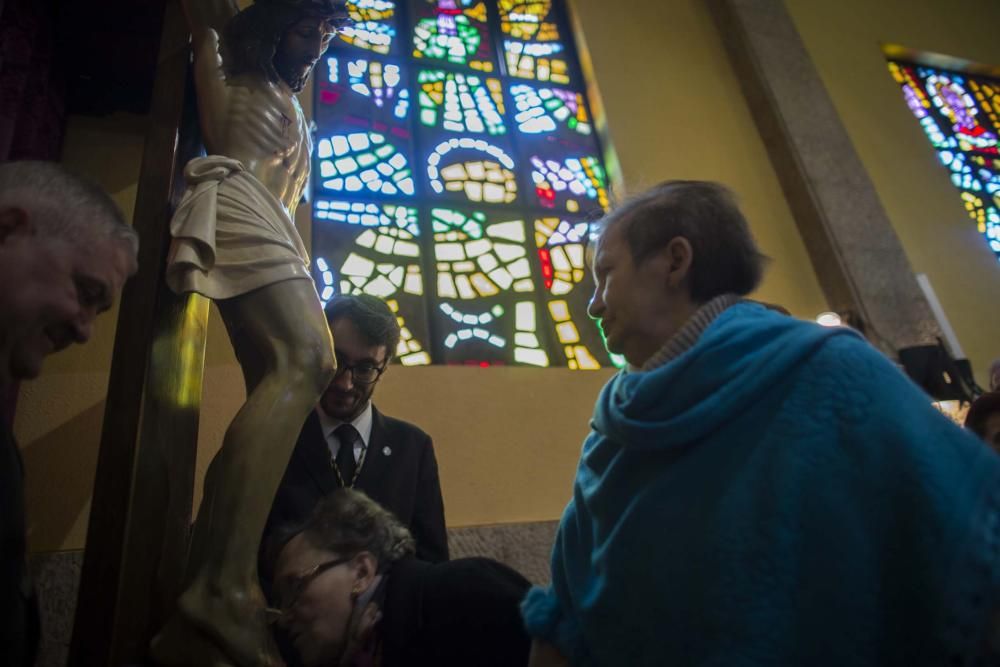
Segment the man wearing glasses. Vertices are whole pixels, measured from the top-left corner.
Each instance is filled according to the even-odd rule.
[[[286,523],[300,523],[310,516],[318,501],[338,488],[352,488],[363,492],[396,515],[415,537],[417,558],[435,563],[449,559],[443,507],[436,460],[431,438],[416,426],[381,414],[372,404],[372,395],[400,340],[400,330],[395,316],[383,300],[367,295],[336,296],[324,309],[335,343],[337,373],[304,425],[272,506],[264,542],[273,528]]]

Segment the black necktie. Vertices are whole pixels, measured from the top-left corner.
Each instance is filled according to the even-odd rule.
[[[348,488],[352,487],[356,468],[356,463],[354,455],[354,444],[360,435],[353,425],[346,423],[337,427],[334,432],[340,442],[339,449],[335,459],[335,465],[339,473],[341,485]]]

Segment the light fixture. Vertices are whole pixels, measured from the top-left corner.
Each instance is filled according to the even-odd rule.
[[[967,415],[971,405],[968,401],[956,400],[946,400],[944,401],[935,401],[930,404],[958,425],[963,426]]]
[[[823,326],[829,327],[842,326],[842,321],[840,315],[834,312],[823,312],[816,317],[816,322]]]

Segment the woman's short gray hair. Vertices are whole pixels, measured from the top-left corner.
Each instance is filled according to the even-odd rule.
[[[134,259],[137,253],[139,240],[137,233],[126,221],[120,209],[110,196],[95,184],[74,175],[58,164],[39,161],[19,161],[0,164],[0,207],[17,206],[29,211],[41,213],[33,218],[41,233],[47,236],[61,238],[80,243],[87,243],[96,238],[106,237],[128,246]]]
[[[664,247],[677,236],[687,239],[694,251],[688,278],[692,300],[703,303],[726,292],[746,296],[760,284],[767,257],[760,252],[732,193],[727,187],[715,182],[674,180],[662,183],[627,201],[607,215],[600,224],[605,231],[613,226],[621,226],[635,263],[639,264],[655,251]]]
[[[343,557],[351,557],[362,552],[369,552],[376,558],[380,571],[392,563],[415,551],[415,543],[410,533],[392,513],[360,491],[341,488],[328,495],[317,505],[309,519],[297,530],[285,531],[286,538],[276,551],[294,535],[301,533],[312,546]]]

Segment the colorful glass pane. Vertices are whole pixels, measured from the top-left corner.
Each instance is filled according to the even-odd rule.
[[[407,159],[384,135],[376,132],[357,132],[348,134],[337,134],[321,139],[316,147],[319,160],[320,181],[323,189],[332,192],[378,194],[388,196],[412,196],[414,192],[414,183]]]
[[[549,366],[548,356],[537,336],[536,308],[533,301],[509,300],[512,294],[532,295],[536,290],[526,244],[525,222],[519,219],[491,221],[484,212],[436,208],[431,211],[437,284],[436,296],[440,299],[439,310],[452,324],[443,344],[447,351],[468,343],[494,348],[492,357],[526,364]]]
[[[433,192],[440,194],[452,194],[452,198],[461,197],[475,203],[512,203],[517,197],[517,188],[513,160],[503,149],[480,139],[465,137],[442,142],[437,145],[427,160],[427,174]]]
[[[394,43],[396,36],[395,18],[396,10],[396,3],[389,0],[348,0],[345,5],[351,20],[349,24],[338,31],[338,37],[342,42],[358,48],[384,55],[394,51]]]
[[[565,295],[586,278],[585,251],[591,225],[585,222],[572,223],[557,217],[539,219],[535,221],[535,236],[545,287],[554,295]]]
[[[329,119],[337,121],[368,125],[373,129],[384,131],[389,127],[403,123],[409,118],[410,94],[405,70],[397,64],[387,63],[365,57],[352,57],[333,55],[326,57],[317,77],[317,116],[321,123]]]
[[[600,368],[599,356],[603,356],[603,342],[599,332],[586,311],[593,285],[584,260],[592,224],[584,221],[573,221],[558,217],[537,218],[534,223],[534,236],[544,284],[552,296],[546,303],[555,336],[562,348],[570,368],[584,370]],[[583,289],[575,289],[580,284]]]
[[[481,0],[474,2],[470,0],[417,0],[414,9],[417,17],[413,33],[413,57],[445,61],[484,72],[493,72],[492,45],[489,33],[485,3]]]
[[[406,231],[413,236],[419,236],[416,209],[411,207],[339,200],[321,199],[314,204],[314,219],[338,223],[368,227],[397,227]],[[410,252],[409,256],[418,256]]]
[[[551,41],[560,39],[558,30],[554,22],[546,21],[552,10],[552,0],[499,0],[498,5],[501,21],[501,29],[505,35],[521,40],[542,41]]]
[[[592,156],[572,157],[561,160],[545,159],[539,156],[531,156],[531,176],[539,203],[546,208],[562,207],[571,212],[582,211],[581,202],[592,201],[598,204],[602,210],[607,210],[609,203],[607,192],[607,179],[603,168],[599,160]]]
[[[526,239],[523,220],[510,220],[487,225],[485,214],[480,212],[466,213],[451,209],[436,208],[431,211],[438,276],[438,297],[467,300],[496,295],[502,291],[532,292],[534,288],[527,251],[524,245]]]
[[[1000,259],[1000,153],[998,149],[1000,102],[1000,82],[984,77],[978,77],[929,67],[889,61],[890,72],[900,86],[907,106],[918,120],[942,162],[950,171],[952,183],[959,191],[963,205],[994,254]]]
[[[418,212],[416,208],[398,205],[365,203],[326,199],[317,201],[316,218],[321,221],[314,235],[314,274],[321,299],[324,305],[336,294],[369,294],[384,299],[395,313],[403,331],[397,355],[404,365],[429,364],[431,359],[421,340],[427,340],[422,301],[425,294],[419,240]]]
[[[516,108],[515,121],[520,131],[529,135],[538,135],[554,133],[564,128],[571,133],[589,137],[593,131],[592,125],[584,103],[583,94],[569,90],[556,88],[537,88],[523,84],[516,84],[510,88]]]
[[[420,115],[421,123],[431,127],[438,127],[452,132],[473,133],[485,133],[491,135],[501,135],[507,133],[503,123],[504,103],[499,79],[437,70],[423,70],[418,74]]]
[[[525,42],[513,40],[505,40],[503,44],[508,71],[511,76],[543,82],[551,82],[564,85],[570,82],[568,63],[563,53],[564,49],[561,44],[554,42],[545,43],[535,42]]]

